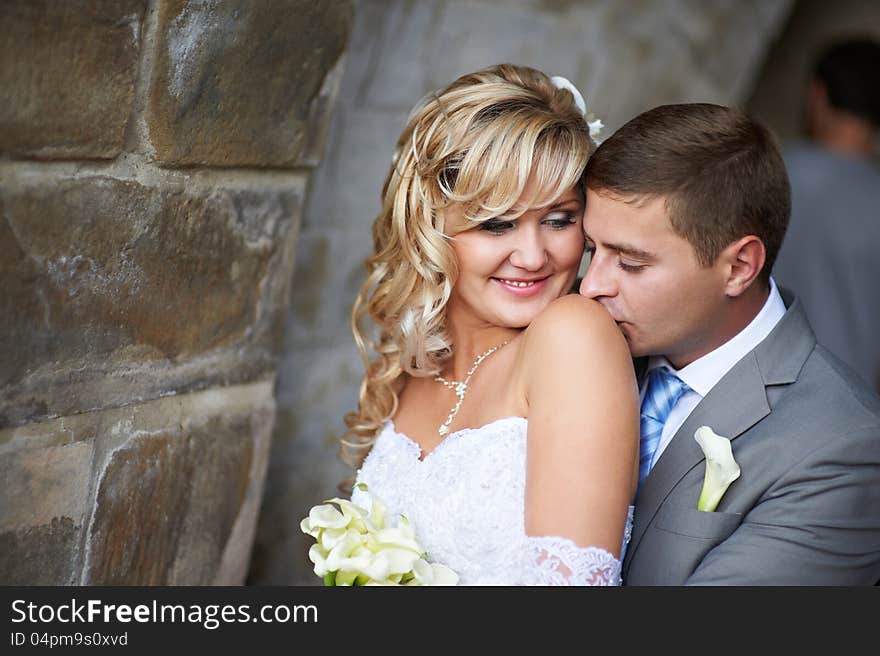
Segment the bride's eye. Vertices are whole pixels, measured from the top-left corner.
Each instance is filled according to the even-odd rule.
[[[481,223],[478,228],[480,230],[499,235],[513,228],[514,226],[513,222],[490,219]]]
[[[553,229],[561,230],[575,224],[576,222],[575,216],[570,212],[551,212],[542,221]]]

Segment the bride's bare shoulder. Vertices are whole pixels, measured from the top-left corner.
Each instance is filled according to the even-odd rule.
[[[560,401],[559,390],[574,390],[578,398],[602,399],[606,402],[623,403],[637,390],[630,352],[625,339],[611,316],[598,302],[570,294],[554,301],[533,320],[524,336],[522,377],[531,412],[544,396],[545,391],[552,390],[555,395],[554,404]]]
[[[561,345],[577,350],[596,348],[625,348],[625,340],[610,315],[597,301],[575,294],[569,294],[554,300],[534,319],[526,331],[526,349],[532,352],[555,348]]]
[[[569,294],[553,301],[534,319],[525,332],[522,349],[525,368],[532,375],[546,369],[570,368],[572,363],[579,362],[601,363],[609,366],[632,367],[632,361],[626,341],[611,316],[598,302],[576,294]]]

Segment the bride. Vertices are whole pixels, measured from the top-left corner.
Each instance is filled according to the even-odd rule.
[[[593,146],[580,93],[563,78],[551,79],[535,69],[505,64],[463,76],[442,90],[429,94],[415,107],[400,138],[383,191],[383,208],[373,227],[374,254],[367,260],[368,277],[353,310],[353,333],[367,365],[357,411],[347,415],[343,457],[358,470],[356,479],[386,503],[389,514],[404,514],[412,523],[430,559],[454,569],[461,584],[618,584],[637,479],[638,439],[638,393],[627,345],[613,321],[597,303],[569,293],[583,253],[584,169]],[[352,501],[368,506],[368,495],[354,487]],[[368,315],[379,330],[364,326]]]

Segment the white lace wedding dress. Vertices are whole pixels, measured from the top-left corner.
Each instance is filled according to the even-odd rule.
[[[524,517],[527,419],[520,417],[506,417],[477,428],[460,430],[449,434],[422,462],[420,446],[387,421],[357,476],[356,483],[366,483],[369,491],[386,503],[389,518],[404,514],[412,524],[429,561],[441,563],[457,572],[460,585],[619,585],[621,560],[629,539],[633,508],[629,509],[620,560],[602,548],[577,546],[573,541],[560,537],[530,537],[525,534]],[[352,502],[369,507],[369,496],[355,487]]]

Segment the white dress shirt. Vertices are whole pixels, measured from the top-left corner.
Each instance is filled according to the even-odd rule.
[[[666,358],[661,356],[651,356],[646,373],[657,367],[666,367],[687,384],[688,388],[673,407],[665,423],[659,444],[652,460],[652,468],[673,437],[698,404],[732,367],[766,338],[786,312],[786,308],[772,276],[770,282],[771,290],[761,310],[747,326],[731,339],[712,351],[677,371],[672,366]],[[646,374],[639,395],[643,398],[648,377]]]

